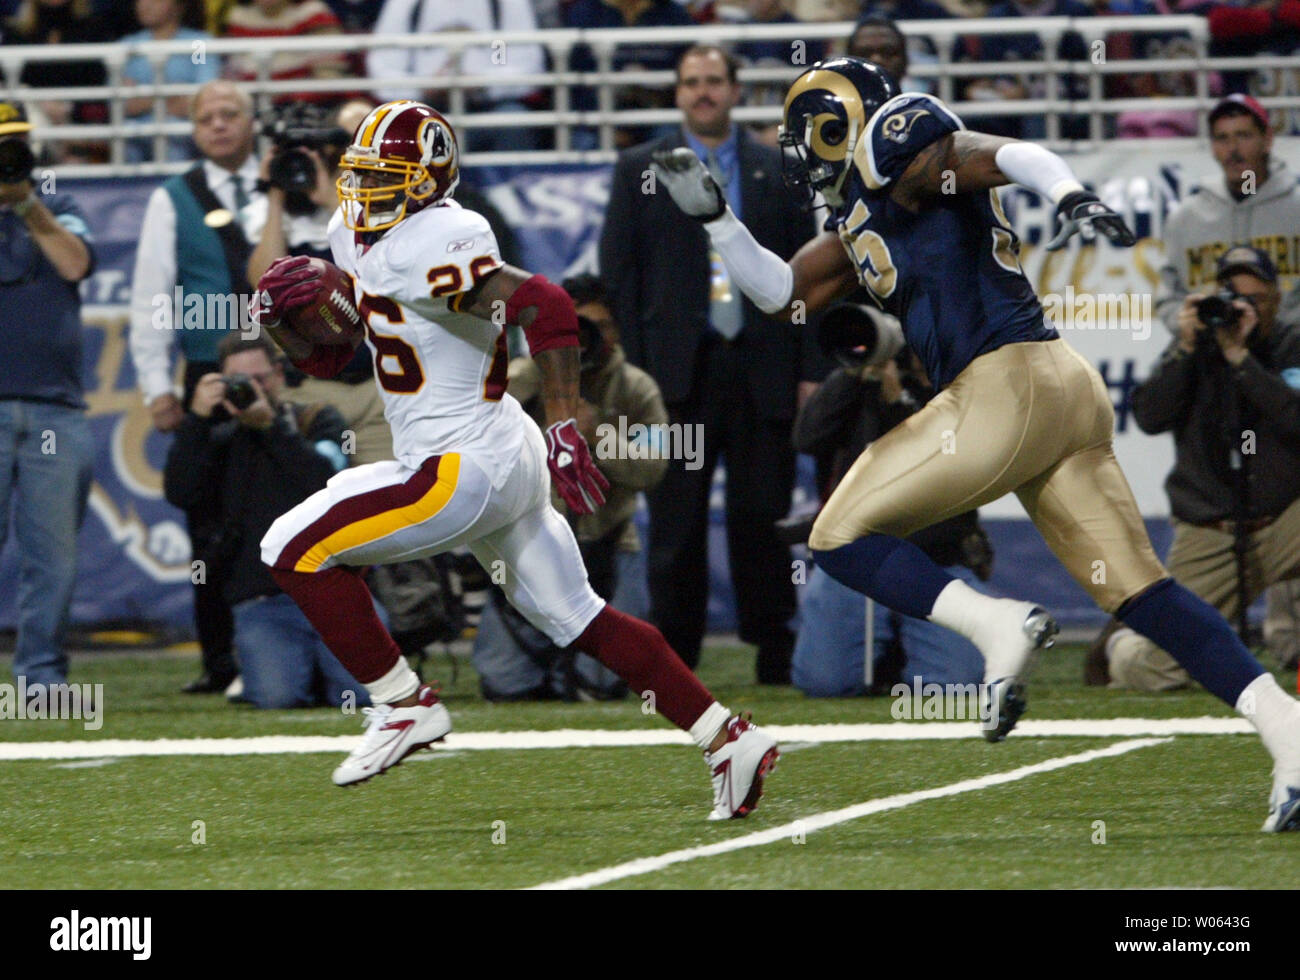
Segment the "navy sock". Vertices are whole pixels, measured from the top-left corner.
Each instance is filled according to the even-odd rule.
[[[883,534],[874,533],[834,549],[812,551],[815,563],[838,582],[902,614],[923,620],[928,617],[940,592],[954,579],[915,545],[903,539]]]
[[[1265,672],[1220,614],[1210,605],[1171,579],[1166,579],[1139,596],[1125,603],[1116,616],[1128,626],[1157,644],[1171,655],[1195,680],[1230,706],[1235,707],[1241,692],[1256,678]]]

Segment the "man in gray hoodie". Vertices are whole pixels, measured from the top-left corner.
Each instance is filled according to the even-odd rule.
[[[1228,95],[1209,112],[1212,154],[1222,169],[1222,178],[1204,178],[1190,188],[1188,196],[1170,213],[1164,228],[1165,258],[1156,297],[1157,313],[1173,335],[1178,335],[1178,313],[1188,292],[1213,290],[1218,259],[1234,244],[1245,243],[1266,252],[1277,271],[1283,299],[1282,318],[1292,306],[1300,302],[1300,265],[1300,197],[1295,175],[1280,158],[1270,157],[1273,135],[1266,110],[1249,95]]]
[[[1205,178],[1191,188],[1188,196],[1171,212],[1165,226],[1165,260],[1156,297],[1157,313],[1172,333],[1178,335],[1178,314],[1189,292],[1213,292],[1217,261],[1233,243],[1247,243],[1267,254],[1277,272],[1282,299],[1278,317],[1283,322],[1300,321],[1300,194],[1295,175],[1280,158],[1270,158],[1273,135],[1266,110],[1251,96],[1236,94],[1222,99],[1209,113],[1212,153],[1222,169],[1222,178]],[[1282,666],[1293,666],[1297,658],[1297,625],[1300,621],[1300,589],[1292,582],[1280,582],[1269,589],[1264,641]]]

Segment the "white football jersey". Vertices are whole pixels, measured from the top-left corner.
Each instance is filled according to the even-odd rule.
[[[525,427],[533,424],[517,401],[505,392],[508,359],[503,326],[453,309],[457,297],[473,288],[481,276],[503,265],[493,231],[483,217],[451,201],[416,212],[364,250],[337,210],[329,225],[329,239],[335,264],[355,277],[357,304],[366,325],[366,341],[373,353],[375,375],[393,434],[395,458],[412,469],[431,456],[455,451],[470,454],[489,471],[498,490],[518,456]]]

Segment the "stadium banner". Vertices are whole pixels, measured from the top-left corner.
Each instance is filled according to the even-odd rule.
[[[170,437],[155,433],[137,392],[127,345],[127,304],[141,219],[157,177],[59,181],[59,190],[72,195],[89,218],[95,238],[96,268],[82,288],[85,302],[84,368],[89,416],[98,448],[88,513],[79,544],[79,573],[71,615],[76,624],[133,619],[184,625],[190,622],[190,553],[182,515],[162,498],[161,473]],[[1151,306],[1162,254],[1161,230],[1169,209],[1183,197],[1192,179],[1216,171],[1208,150],[1167,150],[1128,140],[1069,158],[1080,178],[1126,215],[1141,239],[1133,250],[1072,245],[1062,252],[1047,254],[1041,246],[1049,234],[1051,211],[1030,194],[1013,187],[1002,192],[1008,218],[1024,243],[1021,262],[1032,283],[1058,314],[1063,336],[1102,372],[1116,405],[1117,454],[1135,490],[1143,514],[1157,524],[1168,512],[1162,483],[1172,463],[1171,438],[1143,436],[1132,421],[1128,398],[1170,338]],[[516,234],[524,265],[557,281],[580,270],[594,269],[610,174],[609,166],[571,166],[480,168],[467,171],[465,179],[484,191]],[[995,542],[1017,558],[1000,564],[1008,576],[1005,589],[1085,609],[1087,601],[1044,550],[1013,496],[982,509],[996,531]],[[734,623],[727,584],[720,492],[715,492],[710,555],[716,600],[710,605],[710,628],[726,629]],[[0,628],[15,627],[16,546],[0,557]],[[1284,155],[1300,146],[1300,140],[1279,140],[1276,152]]]

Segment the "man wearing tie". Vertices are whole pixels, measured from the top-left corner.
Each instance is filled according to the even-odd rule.
[[[648,557],[652,620],[690,667],[698,663],[708,604],[707,540],[710,485],[720,455],[725,461],[727,544],[741,640],[756,645],[759,683],[788,683],[793,636],[787,624],[796,606],[789,551],[777,538],[773,523],[788,512],[794,476],[791,430],[797,406],[825,372],[811,332],[805,325],[766,317],[731,284],[702,227],[675,207],[668,193],[657,193],[649,166],[652,152],[688,146],[707,164],[737,215],[766,247],[787,258],[814,234],[814,223],[784,191],[779,152],[756,142],[729,115],[741,96],[734,59],[717,46],[700,45],[684,51],[677,65],[676,102],[684,117],[680,131],[622,153],[616,166],[600,246],[601,271],[612,299],[628,360],[651,373],[661,388],[672,422],[703,432],[703,457],[671,459],[666,478],[648,497],[650,516]]]
[[[253,153],[254,118],[251,98],[231,82],[218,80],[199,87],[192,104],[193,138],[203,158],[185,173],[168,179],[150,196],[141,229],[132,286],[129,344],[138,384],[157,430],[170,433],[179,427],[199,377],[218,370],[217,344],[229,331],[239,329],[251,288],[245,277],[248,259],[267,218],[266,194],[258,189],[259,166]],[[184,689],[189,693],[222,692],[238,673],[232,655],[233,622],[229,608],[222,598],[218,502],[213,498],[186,512],[194,558],[206,561],[204,581],[195,581],[195,624],[202,652],[202,675]],[[175,342],[185,363],[183,387],[175,387],[170,359]]]

